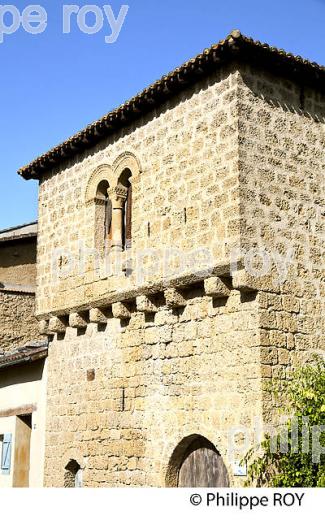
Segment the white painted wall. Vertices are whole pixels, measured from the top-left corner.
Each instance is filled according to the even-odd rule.
[[[32,415],[31,453],[30,462],[30,487],[43,487],[44,465],[45,439],[46,403],[47,361],[45,361],[43,371],[40,370],[41,366],[41,362],[31,364],[15,368],[10,368],[0,372],[0,412],[30,405],[36,405],[37,409]],[[11,458],[11,470],[10,475],[2,475],[0,469],[0,487],[11,487],[14,467],[14,461],[16,416],[9,417],[0,417],[0,434],[12,433],[13,441]]]

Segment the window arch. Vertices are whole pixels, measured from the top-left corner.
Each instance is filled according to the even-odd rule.
[[[102,229],[101,231],[104,235],[104,239],[110,238],[111,233],[112,217],[112,203],[108,193],[109,189],[109,184],[107,180],[102,180],[99,184],[97,188],[96,198],[96,202],[99,206],[103,206],[102,214],[98,224],[102,225]]]
[[[132,181],[132,173],[129,168],[125,168],[120,176],[117,184],[126,189],[126,198],[124,203],[122,219],[122,245],[123,249],[130,249],[132,244]]]
[[[79,488],[83,486],[82,477],[82,470],[80,466],[76,460],[70,460],[66,467],[65,468],[64,483],[64,487],[69,488]]]
[[[109,189],[109,184],[107,180],[102,180],[98,184],[96,192],[96,196],[94,200],[95,208],[95,247],[100,253],[104,250],[107,243],[111,238],[112,226],[112,203],[108,193]]]
[[[94,234],[95,247],[97,251],[102,253],[107,251],[107,244],[114,251],[122,251],[131,247],[132,241],[132,223],[134,184],[141,170],[139,162],[133,153],[129,152],[124,152],[113,162],[112,166],[105,164],[98,166],[96,170],[91,174],[86,187],[85,196],[86,206],[89,206],[89,217],[94,223],[92,230]]]
[[[166,483],[168,487],[229,487],[229,478],[227,469],[220,454],[214,445],[206,438],[198,434],[194,434],[187,437],[182,440],[175,449],[171,457],[168,468],[166,479]]]
[[[134,202],[134,188],[141,170],[141,166],[139,161],[135,155],[130,151],[126,151],[116,158],[112,167],[114,176],[117,180],[117,189],[119,193],[123,193],[123,199],[121,230],[121,239],[122,249],[129,249],[132,244],[132,226]]]
[[[89,214],[89,221],[93,222],[91,229],[93,241],[93,245],[97,251],[101,254],[104,252],[111,237],[112,219],[112,206],[109,194],[110,187],[113,184],[112,171],[111,167],[104,163],[93,171],[87,183],[85,193],[85,201]]]

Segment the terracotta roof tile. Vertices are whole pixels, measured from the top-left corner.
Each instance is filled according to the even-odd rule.
[[[0,354],[0,370],[14,366],[30,363],[46,358],[48,354],[48,346],[47,342],[30,342],[23,347],[19,348],[13,352],[9,353]]]

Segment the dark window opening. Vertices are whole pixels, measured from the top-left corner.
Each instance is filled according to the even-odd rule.
[[[78,488],[82,487],[82,471],[80,466],[75,460],[71,460],[67,465],[65,468],[64,485],[64,487],[69,488]]]

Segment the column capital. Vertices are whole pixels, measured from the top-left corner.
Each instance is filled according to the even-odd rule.
[[[126,202],[128,192],[128,188],[120,185],[117,186],[112,188],[108,188],[107,192],[112,202],[113,210],[114,208],[118,209],[120,209],[124,206],[125,200]]]

